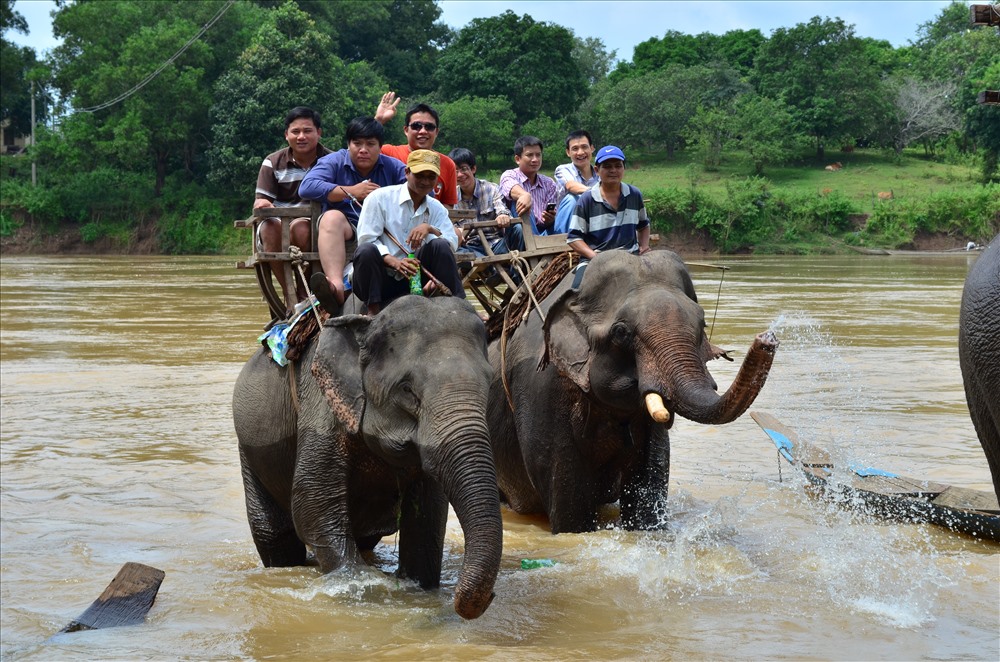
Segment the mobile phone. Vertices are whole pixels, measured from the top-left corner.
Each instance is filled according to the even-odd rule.
[[[548,212],[555,212],[556,208],[556,204],[554,203],[548,203],[544,209]]]

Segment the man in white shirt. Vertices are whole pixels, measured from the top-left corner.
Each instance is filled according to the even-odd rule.
[[[464,298],[465,294],[454,254],[458,244],[458,239],[445,207],[430,195],[440,174],[440,155],[430,150],[414,150],[407,156],[405,184],[383,187],[372,192],[365,201],[358,222],[358,247],[354,255],[353,289],[356,296],[367,304],[368,314],[373,315],[391,301],[409,292],[410,277],[420,271],[425,288],[430,280],[422,264],[457,297]]]

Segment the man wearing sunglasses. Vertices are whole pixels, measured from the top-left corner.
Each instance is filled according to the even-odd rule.
[[[429,105],[420,103],[410,107],[407,111],[404,120],[404,133],[407,137],[408,145],[383,145],[381,149],[383,154],[395,158],[405,164],[411,151],[420,149],[432,150],[440,128],[438,113]],[[438,153],[440,157],[440,174],[433,191],[433,197],[450,209],[458,202],[456,172],[455,163],[446,155]],[[384,125],[395,117],[397,107],[401,100],[391,91],[383,95],[374,118]]]

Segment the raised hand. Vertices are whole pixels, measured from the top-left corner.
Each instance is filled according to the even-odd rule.
[[[397,97],[394,92],[390,91],[383,95],[375,113],[375,119],[384,125],[393,119],[396,113],[397,107],[401,101],[401,98]]]

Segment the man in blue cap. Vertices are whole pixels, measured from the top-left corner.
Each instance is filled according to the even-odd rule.
[[[567,242],[584,261],[592,259],[600,251],[618,249],[641,255],[649,251],[650,226],[641,192],[633,186],[623,183],[625,167],[625,157],[620,147],[609,145],[597,151],[595,159],[600,182],[579,196],[570,222]],[[582,268],[577,273],[577,282],[582,278]]]

